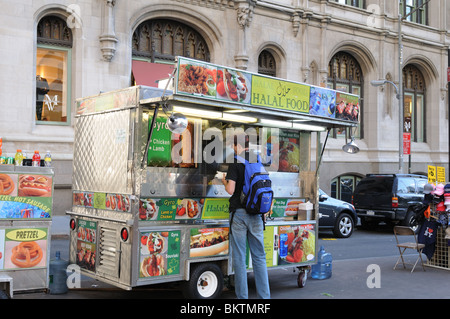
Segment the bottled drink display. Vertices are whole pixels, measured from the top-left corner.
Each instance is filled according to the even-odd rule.
[[[47,151],[47,152],[44,159],[45,167],[51,167],[51,162],[52,160],[50,151]]]
[[[34,167],[38,167],[40,166],[40,162],[41,158],[39,152],[37,151],[35,151],[32,159],[32,166]]]
[[[15,165],[18,166],[22,166],[23,158],[23,154],[21,149],[17,149],[14,160],[15,160]]]

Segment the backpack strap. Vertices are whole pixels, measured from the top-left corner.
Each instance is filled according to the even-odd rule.
[[[244,158],[239,155],[235,155],[235,157],[240,163],[245,164],[249,162]]]
[[[248,164],[250,162],[248,161],[244,158],[239,155],[235,155],[235,157],[240,163],[244,164]],[[258,163],[262,163],[262,162],[261,158],[259,154],[255,154],[257,155],[257,161]]]

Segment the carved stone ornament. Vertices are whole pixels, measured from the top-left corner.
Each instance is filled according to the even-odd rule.
[[[115,22],[114,7],[117,0],[106,0],[105,3],[102,19],[103,23],[103,34],[99,37],[100,45],[103,57],[106,61],[110,62],[114,56],[116,51],[116,45],[118,40],[115,34],[115,30],[114,26]]]

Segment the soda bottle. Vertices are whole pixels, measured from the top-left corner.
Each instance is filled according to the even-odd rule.
[[[32,159],[32,166],[35,167],[40,167],[40,159],[41,159],[40,155],[38,151],[35,151]]]
[[[52,160],[50,151],[47,151],[47,152],[44,159],[45,167],[51,167],[51,162]]]
[[[23,154],[21,149],[17,149],[15,156],[15,165],[18,166],[22,166],[23,158]]]
[[[283,233],[279,235],[280,240],[279,249],[279,254],[280,258],[284,258],[287,256],[288,252],[288,244],[287,239],[288,241],[288,237],[287,233]]]

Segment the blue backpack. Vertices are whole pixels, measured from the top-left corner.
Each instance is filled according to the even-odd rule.
[[[243,193],[243,198],[242,202],[248,214],[265,214],[269,212],[272,206],[273,195],[273,191],[271,187],[272,182],[271,181],[268,173],[265,169],[261,162],[261,158],[258,154],[256,163],[251,163],[237,154],[235,157],[237,160],[245,165]]]

